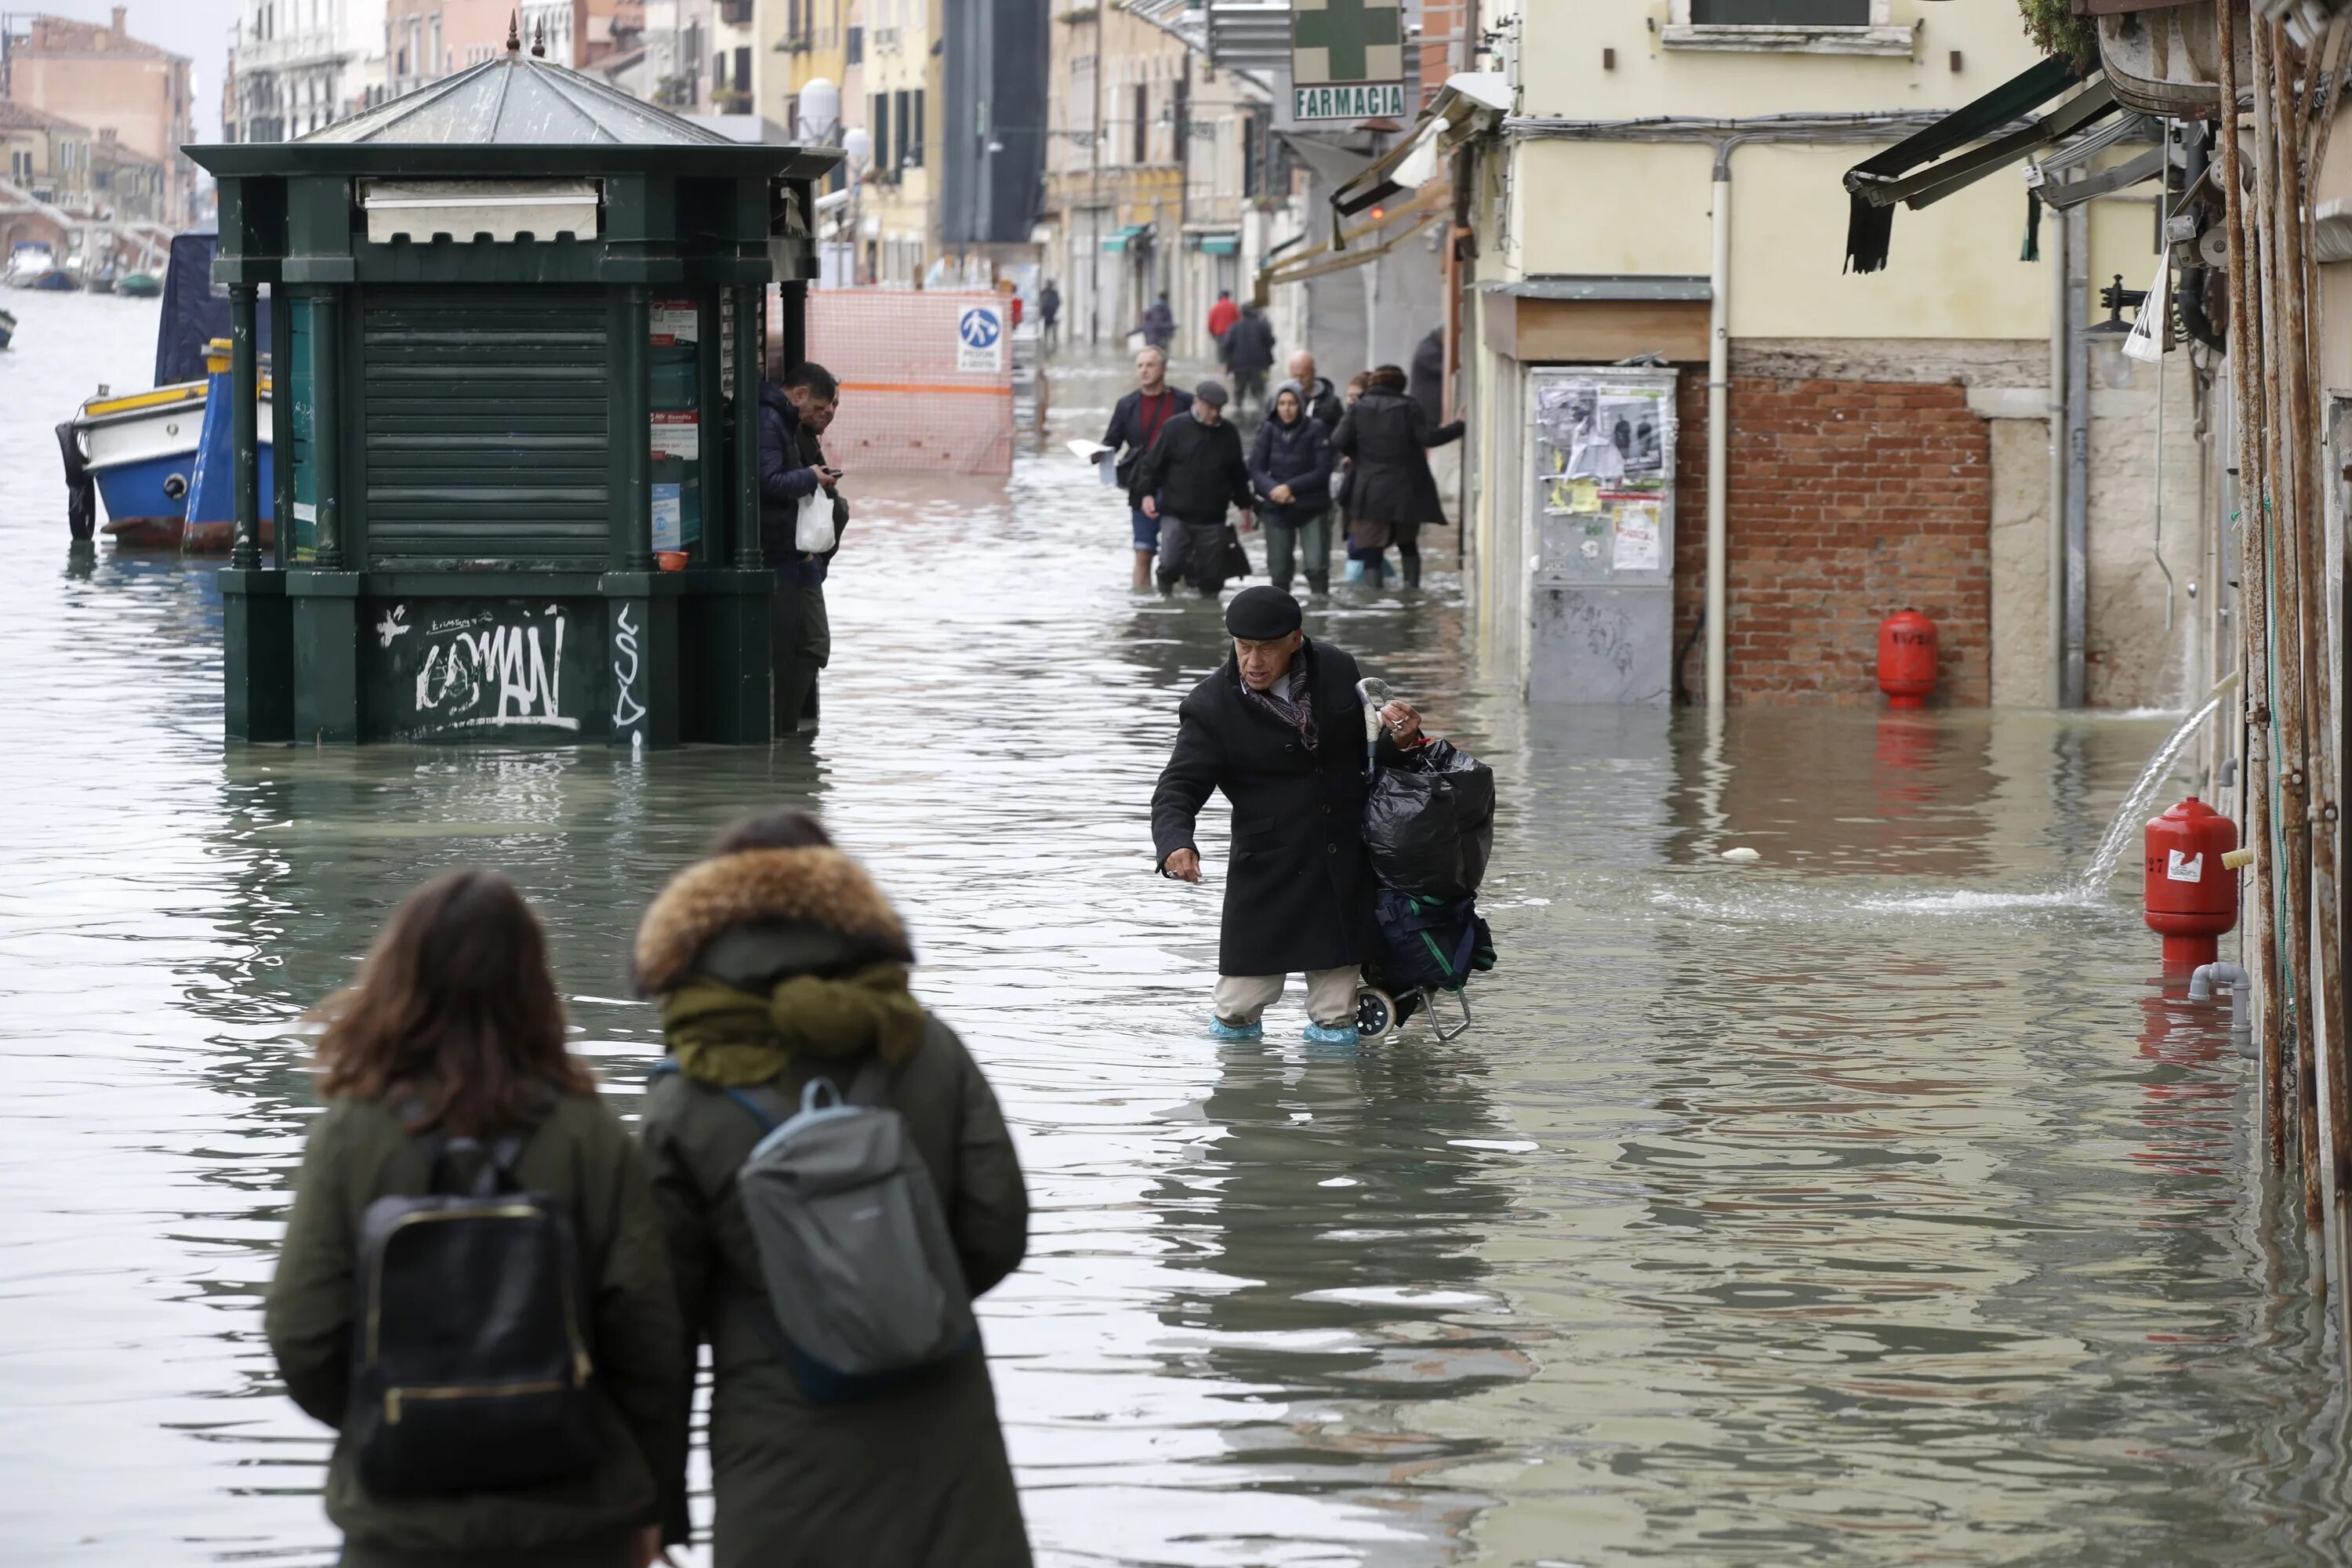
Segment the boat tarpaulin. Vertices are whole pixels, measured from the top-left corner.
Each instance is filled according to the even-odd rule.
[[[205,347],[209,341],[230,335],[230,306],[226,288],[213,283],[212,268],[218,246],[217,232],[210,229],[183,232],[173,238],[164,282],[158,331],[154,385],[163,386],[205,378]],[[257,310],[257,353],[269,353],[269,311],[265,309]]]
[[[2041,62],[1921,131],[1853,166],[1843,178],[1851,198],[1845,268],[1855,273],[1875,272],[1885,266],[1891,237],[1894,202],[1904,198],[1888,193],[1895,183],[1912,171],[2027,119],[2031,111],[2080,80],[2078,69],[2065,59],[2051,58]],[[2017,147],[2015,156],[2022,156],[2039,137]]]

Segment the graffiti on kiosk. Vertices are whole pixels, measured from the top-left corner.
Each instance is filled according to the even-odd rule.
[[[614,672],[616,698],[612,721],[615,731],[625,729],[642,720],[647,711],[635,691],[641,667],[637,627],[631,618],[631,609],[625,603],[618,609],[615,621]]]
[[[496,612],[480,612],[426,626],[422,659],[415,681],[415,707],[418,716],[449,727],[539,726],[578,731],[581,719],[561,713],[560,684],[566,618],[558,606],[549,605],[536,620],[501,624]]]

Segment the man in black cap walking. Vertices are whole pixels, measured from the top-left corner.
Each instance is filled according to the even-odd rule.
[[[1224,521],[1228,505],[1250,511],[1253,491],[1238,430],[1223,416],[1229,395],[1222,383],[1207,379],[1195,387],[1189,411],[1171,416],[1135,471],[1131,492],[1145,516],[1163,520],[1156,577],[1162,593],[1171,592],[1179,577],[1190,577],[1205,598],[1218,595],[1225,578]]]
[[[1198,884],[1203,876],[1193,836],[1198,814],[1213,790],[1223,789],[1232,807],[1232,849],[1223,915],[1213,1035],[1227,1041],[1262,1038],[1261,1014],[1282,994],[1289,973],[1302,973],[1307,984],[1308,1041],[1354,1045],[1360,964],[1374,950],[1373,882],[1360,829],[1366,795],[1357,661],[1342,649],[1305,638],[1298,603],[1276,589],[1259,585],[1240,592],[1226,609],[1234,655],[1183,700],[1176,744],[1153,795],[1152,822],[1159,868],[1163,876]],[[1381,712],[1382,759],[1392,762],[1423,742],[1419,715],[1403,701],[1391,701]]]

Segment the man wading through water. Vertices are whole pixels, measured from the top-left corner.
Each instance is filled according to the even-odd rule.
[[[1249,515],[1253,501],[1252,483],[1238,431],[1223,415],[1229,395],[1221,383],[1209,379],[1195,387],[1190,410],[1171,418],[1136,469],[1132,489],[1143,513],[1162,522],[1156,577],[1161,593],[1171,594],[1180,577],[1193,582],[1202,597],[1217,597],[1227,576],[1225,516],[1229,505]]]
[[[1305,973],[1311,1042],[1355,1044],[1356,992],[1362,961],[1374,951],[1373,884],[1360,832],[1366,793],[1358,665],[1346,651],[1305,638],[1299,605],[1286,594],[1260,585],[1242,591],[1226,608],[1234,657],[1184,698],[1176,743],[1153,795],[1152,823],[1160,872],[1195,884],[1203,876],[1192,832],[1211,791],[1222,789],[1232,805],[1232,851],[1223,910],[1212,1035],[1225,1041],[1262,1038],[1261,1015],[1282,994],[1289,973]],[[1407,703],[1393,700],[1381,710],[1381,759],[1392,763],[1423,742],[1419,715]]]
[[[828,466],[818,442],[835,415],[839,394],[838,382],[824,367],[810,361],[759,388],[759,452],[761,549],[776,580],[772,597],[772,693],[774,735],[788,735],[816,715],[818,674],[830,660],[830,627],[823,587],[850,511],[837,487],[843,473]],[[801,500],[822,489],[829,497],[835,542],[824,552],[804,552],[797,547],[797,510]]]

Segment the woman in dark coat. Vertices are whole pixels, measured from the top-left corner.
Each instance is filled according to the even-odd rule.
[[[898,916],[870,879],[803,813],[779,810],[751,817],[722,837],[714,854],[676,876],[649,908],[636,937],[639,989],[659,998],[673,1069],[657,1073],[646,1100],[642,1131],[687,1331],[687,1368],[699,1342],[711,1344],[714,1384],[709,1435],[716,1504],[713,1563],[719,1568],[1025,1568],[1032,1562],[983,1350],[976,1343],[936,1370],[867,1396],[823,1405],[807,1400],[774,1347],[781,1340],[734,1174],[767,1129],[725,1091],[768,1085],[793,1105],[814,1076],[845,1086],[871,1056],[887,1067],[886,1101],[904,1117],[946,1216],[969,1291],[977,1298],[1011,1273],[1025,1251],[1028,1198],[996,1098],[956,1035],[908,994],[908,942]],[[665,1471],[665,1542],[687,1541],[686,1452],[681,1442]]]
[[[1292,580],[1294,555],[1297,555],[1311,594],[1328,593],[1329,490],[1333,462],[1327,432],[1320,422],[1306,415],[1298,383],[1286,380],[1276,394],[1271,416],[1259,423],[1248,464],[1258,515],[1265,531],[1268,578],[1274,587],[1286,593]]]
[[[1258,1038],[1258,1016],[1294,972],[1307,978],[1311,1040],[1355,1039],[1354,972],[1374,950],[1373,883],[1360,830],[1367,789],[1358,665],[1344,649],[1304,638],[1297,602],[1267,586],[1237,594],[1226,613],[1235,648],[1221,669],[1198,683],[1180,707],[1178,738],[1153,795],[1152,825],[1159,868],[1166,875],[1195,882],[1202,877],[1193,829],[1211,792],[1223,790],[1232,807],[1232,848],[1222,919],[1215,1035],[1223,1038]],[[1391,763],[1421,739],[1418,714],[1400,701],[1383,711],[1381,756]]]
[[[328,1107],[311,1127],[265,1317],[266,1333],[290,1396],[339,1434],[325,1485],[325,1511],[342,1532],[345,1568],[641,1568],[658,1552],[656,1468],[684,1445],[691,1370],[640,1151],[597,1094],[586,1065],[566,1053],[564,1016],[536,917],[504,876],[465,869],[438,877],[406,898],[365,961],[356,984],[320,1005],[320,1091]],[[421,1196],[430,1189],[440,1140],[489,1141],[501,1132],[522,1138],[509,1172],[520,1189],[553,1198],[570,1217],[586,1288],[581,1347],[600,1437],[593,1468],[519,1489],[420,1496],[382,1496],[364,1480],[353,1448],[352,1367],[363,1218],[375,1199]],[[445,1158],[459,1181],[470,1181],[480,1160],[451,1144]]]
[[[1399,366],[1382,365],[1370,374],[1365,392],[1342,418],[1331,443],[1335,453],[1353,460],[1348,500],[1353,542],[1363,547],[1392,541],[1400,551],[1404,585],[1416,586],[1421,579],[1417,533],[1422,523],[1444,523],[1444,511],[1425,451],[1460,438],[1465,429],[1462,421],[1434,427],[1424,407],[1405,395],[1406,377]],[[1367,580],[1378,581],[1381,569],[1376,558],[1367,563]]]

